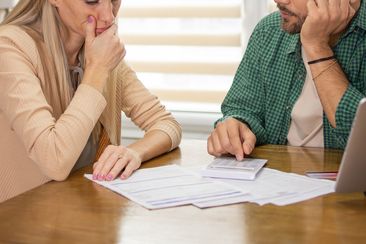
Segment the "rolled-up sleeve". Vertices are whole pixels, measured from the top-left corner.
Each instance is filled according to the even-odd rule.
[[[336,128],[332,128],[331,131],[335,136],[339,145],[343,148],[346,146],[347,141],[357,109],[359,103],[365,96],[366,91],[363,91],[363,93],[357,89],[350,83],[340,102],[338,105],[335,116],[336,118]]]

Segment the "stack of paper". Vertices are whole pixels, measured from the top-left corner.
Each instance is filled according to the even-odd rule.
[[[142,169],[135,172],[131,177],[126,180],[117,179],[113,181],[99,181],[93,180],[95,182],[124,196],[136,202],[149,209],[163,208],[182,205],[191,204],[198,201],[202,201],[210,199],[215,199],[219,197],[240,194],[240,191],[233,187],[225,183],[201,178],[200,176],[179,166],[173,165],[147,169]],[[86,175],[84,176],[92,181],[92,176],[93,175]]]
[[[269,203],[280,205],[285,205],[305,200],[329,193],[334,192],[334,181],[314,179],[299,175],[265,168],[260,172],[254,181],[219,179],[203,178],[197,173],[201,170],[195,169],[189,170],[176,165],[172,165],[148,169],[142,169],[135,172],[131,177],[126,180],[102,181],[93,180],[93,181],[126,197],[136,202],[149,209],[156,209],[191,204],[201,208],[217,206],[242,202],[253,202],[261,205]],[[92,175],[84,175],[90,180],[92,180]]]
[[[224,179],[218,179],[219,181],[227,183],[239,189],[244,194],[222,198],[218,197],[215,199],[203,200],[195,203],[196,207],[204,208],[236,203],[243,202],[250,202],[262,205],[270,203],[277,205],[282,206],[310,199],[315,197],[334,192],[335,181],[314,179],[304,176],[296,174],[283,172],[267,168],[263,168],[259,174],[255,181],[234,180]]]

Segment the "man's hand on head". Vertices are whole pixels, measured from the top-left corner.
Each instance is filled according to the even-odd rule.
[[[324,49],[325,53],[331,49],[331,42],[333,37],[337,36],[344,31],[356,13],[355,4],[358,0],[309,0],[307,4],[308,14],[306,19],[302,27],[300,35],[302,44],[307,52],[312,53],[317,53],[321,56]]]

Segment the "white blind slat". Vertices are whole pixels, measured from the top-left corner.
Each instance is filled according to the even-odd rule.
[[[144,6],[145,7],[137,6],[126,6],[122,8],[120,12],[120,16],[124,17],[135,18],[185,18],[240,18],[241,14],[240,5],[219,4],[211,4],[209,5],[195,5],[191,6],[187,5],[164,5],[160,6],[156,5]]]
[[[126,60],[139,73],[145,73],[142,80],[148,88],[165,100],[201,101],[221,103],[223,97],[229,88],[244,51],[244,47],[249,36],[249,31],[266,11],[263,6],[269,6],[269,0],[132,0],[123,0],[120,14],[119,31],[122,41],[126,44],[127,52]],[[205,84],[206,88],[199,87],[195,89],[188,89],[177,85],[177,81],[163,79],[157,81],[158,77],[165,77],[169,74],[182,77],[187,80],[192,79],[192,75],[196,75],[194,82]],[[219,86],[214,81],[211,85],[221,88],[210,89],[210,80],[216,80],[216,76],[226,76],[227,78],[220,80],[224,85]]]
[[[151,45],[189,45],[196,46],[200,45],[211,46],[240,46],[241,42],[241,38],[240,34],[220,34],[182,34],[174,33],[176,34],[157,33],[153,34],[137,33],[126,33],[120,36],[125,44],[135,44],[146,45],[146,40],[149,40],[148,44]]]
[[[9,9],[13,7],[17,2],[19,0],[1,0],[0,3],[0,9]]]

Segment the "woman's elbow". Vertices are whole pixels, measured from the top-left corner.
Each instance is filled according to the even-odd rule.
[[[30,150],[29,156],[37,165],[44,175],[50,179],[57,181],[62,181],[66,180],[70,173],[78,157],[77,153],[75,153],[70,150],[59,150],[58,148],[51,146],[47,147],[41,147],[47,149],[40,150],[36,150],[35,146],[32,150]],[[67,151],[71,153],[62,153]]]
[[[57,181],[65,181],[68,177],[70,173],[70,171],[65,169],[57,168],[53,169],[47,169],[43,171],[46,176],[51,179]]]
[[[61,159],[57,157],[48,157],[44,158],[41,158],[32,160],[38,165],[38,166],[44,175],[50,179],[57,181],[62,181],[66,180],[69,175],[74,164],[71,161],[64,158]]]

